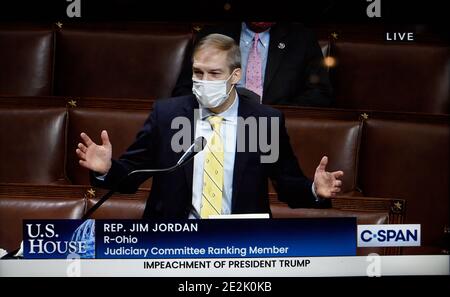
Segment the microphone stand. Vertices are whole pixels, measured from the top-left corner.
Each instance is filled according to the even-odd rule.
[[[109,191],[93,206],[81,217],[83,221],[89,218],[100,206],[116,192],[119,186],[131,176],[136,174],[143,173],[148,173],[149,177],[155,173],[168,173],[173,171],[177,169],[177,168],[181,166],[177,162],[177,164],[169,168],[161,169],[148,169],[136,170],[132,171],[126,176],[113,188]],[[181,165],[183,165],[186,163],[182,163]]]

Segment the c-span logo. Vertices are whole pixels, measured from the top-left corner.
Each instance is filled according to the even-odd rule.
[[[393,224],[391,225],[388,224],[384,225],[357,225],[357,233],[358,237],[357,242],[358,247],[377,247],[400,246],[420,246],[420,224]]]

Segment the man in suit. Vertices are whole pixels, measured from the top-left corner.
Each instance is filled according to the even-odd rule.
[[[327,69],[324,65],[322,51],[312,31],[299,24],[288,23],[245,22],[241,23],[233,23],[220,27],[206,28],[198,33],[198,39],[211,33],[219,33],[232,37],[240,46],[242,58],[242,77],[237,87],[246,87],[261,96],[260,101],[265,104],[294,105],[321,107],[328,107],[333,105],[332,87],[330,83]],[[177,82],[172,94],[174,96],[186,95],[191,94],[192,82],[192,63],[190,55],[187,55]],[[259,70],[257,79],[261,84],[260,88],[252,86],[249,80]],[[260,61],[255,72],[254,68],[255,55]]]
[[[326,172],[327,158],[323,157],[315,173],[314,182],[309,180],[303,175],[291,147],[281,112],[268,106],[259,104],[245,92],[237,91],[235,87],[241,77],[240,49],[232,38],[217,33],[207,36],[199,42],[193,52],[193,94],[156,101],[152,111],[135,141],[118,160],[111,160],[112,147],[106,131],[101,132],[102,145],[97,145],[84,133],[80,133],[84,143],[79,143],[76,152],[80,159],[79,163],[92,171],[92,183],[97,186],[109,188],[119,185],[119,192],[135,192],[144,179],[137,176],[120,185],[122,178],[133,170],[147,168],[166,168],[174,165],[183,153],[173,147],[183,129],[173,123],[184,119],[189,128],[182,133],[188,134],[190,143],[199,136],[204,136],[208,143],[206,148],[195,156],[194,161],[171,173],[154,175],[151,192],[144,214],[144,218],[207,218],[210,214],[260,213],[270,213],[268,194],[268,178],[272,179],[280,199],[293,207],[325,207],[329,205],[329,198],[334,196],[340,191],[342,171]],[[267,162],[262,160],[273,153],[263,147],[254,145],[256,134],[261,139],[268,139],[275,157]],[[253,120],[254,125],[246,125]],[[266,120],[271,123],[262,124]]]

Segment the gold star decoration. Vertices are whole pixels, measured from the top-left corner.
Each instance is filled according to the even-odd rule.
[[[394,201],[394,206],[397,208],[395,209],[402,210],[402,203],[400,201],[396,201],[395,203]]]
[[[369,117],[370,116],[366,113],[364,113],[360,115],[363,120],[367,120]]]
[[[63,25],[63,23],[59,22],[55,23],[56,25],[57,26],[61,29]]]
[[[391,211],[394,213],[402,213],[403,211],[403,202],[398,200],[394,201],[393,200],[391,207]]]
[[[338,38],[338,34],[336,32],[332,32],[334,33],[331,33],[331,35],[336,41]]]
[[[77,103],[76,100],[70,99],[72,100],[70,100],[66,103],[71,106],[69,107],[77,107]]]
[[[92,188],[91,188],[87,190],[85,196],[88,198],[95,198],[96,194],[95,190]]]

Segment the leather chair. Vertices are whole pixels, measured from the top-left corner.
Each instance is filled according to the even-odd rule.
[[[55,87],[55,94],[64,96],[128,98],[156,98],[169,97],[178,77],[187,46],[191,39],[191,32],[187,25],[176,26],[167,24],[142,26],[118,25],[91,25],[87,26],[65,25],[56,32]]]
[[[52,91],[53,60],[54,56],[53,46],[54,40],[53,33],[50,26],[32,25],[6,25],[0,25],[0,63],[1,67],[0,76],[0,94],[5,95],[28,96],[42,96],[51,95]]]
[[[0,167],[0,182],[5,183],[17,182],[30,183],[53,184],[66,183],[65,174],[65,161],[66,145],[65,147],[66,112],[65,108],[24,108],[11,109],[4,107],[0,107],[0,151],[2,158],[2,163]]]
[[[19,247],[22,237],[23,232],[22,227],[22,220],[27,219],[80,219],[85,211],[86,203],[81,191],[72,192],[67,190],[65,186],[50,186],[50,190],[48,186],[36,186],[20,184],[15,185],[4,185],[0,186],[0,247],[9,251],[14,250]]]
[[[313,119],[301,115],[297,117],[290,116],[286,118],[286,124],[294,152],[305,175],[313,179],[316,168],[321,160],[322,156],[327,155],[329,163],[326,169],[331,171],[340,170],[344,170],[342,193],[350,194],[357,191],[357,184],[358,152],[360,140],[360,122],[356,120],[341,120],[322,118],[317,118]]]
[[[362,109],[392,111],[401,111],[449,114],[450,62],[450,48],[445,46],[414,44],[353,42],[349,41],[339,41],[334,44],[337,63],[333,76],[336,98],[336,106],[340,108]]]

